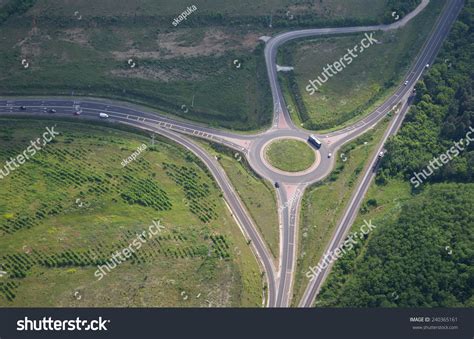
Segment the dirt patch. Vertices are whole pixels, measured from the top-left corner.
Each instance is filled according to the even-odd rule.
[[[74,28],[72,29],[67,29],[63,31],[63,36],[59,38],[60,40],[78,44],[85,47],[90,47],[89,40],[87,35],[83,28]]]
[[[262,34],[256,33],[249,33],[242,35],[228,33],[220,29],[212,29],[206,30],[202,38],[189,44],[187,34],[192,34],[190,30],[182,30],[178,32],[159,34],[157,41],[158,46],[157,51],[141,51],[137,49],[131,49],[125,52],[115,51],[111,53],[119,60],[125,60],[131,57],[150,59],[169,59],[181,57],[188,58],[202,56],[220,56],[229,51],[234,51],[238,50],[247,51],[251,51],[256,47],[259,42],[258,38]],[[188,43],[183,43],[184,40]]]
[[[35,58],[39,57],[41,54],[41,45],[46,41],[51,40],[51,36],[46,34],[42,34],[38,27],[34,27],[28,32],[28,36],[14,45],[14,47],[20,47],[22,57],[26,57]]]
[[[148,80],[165,82],[182,81],[191,81],[202,80],[203,76],[196,74],[189,74],[181,71],[177,69],[165,70],[161,69],[141,68],[137,68],[129,70],[114,70],[110,72],[111,75],[119,77],[130,78],[136,78]]]

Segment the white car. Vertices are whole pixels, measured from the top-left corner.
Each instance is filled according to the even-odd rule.
[[[332,153],[328,153],[328,158],[331,158],[332,157]]]
[[[424,67],[429,68],[430,66],[430,64],[426,64],[426,66]]]
[[[407,79],[404,83],[405,86],[407,86],[409,82],[408,81]]]
[[[103,119],[109,118],[109,115],[105,113],[100,113],[99,116],[101,118],[105,118]]]

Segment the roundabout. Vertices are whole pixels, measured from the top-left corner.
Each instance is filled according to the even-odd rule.
[[[310,145],[307,141],[310,134],[297,129],[274,129],[261,135],[251,143],[248,154],[248,160],[253,169],[261,176],[271,181],[287,184],[304,184],[311,183],[323,177],[329,172],[332,165],[332,161],[323,161],[328,158],[330,147],[323,142],[321,148],[317,149]],[[292,150],[292,145],[298,145],[296,149]],[[298,154],[299,150],[308,155]],[[290,163],[293,158],[296,163]],[[271,152],[273,148],[276,152]]]

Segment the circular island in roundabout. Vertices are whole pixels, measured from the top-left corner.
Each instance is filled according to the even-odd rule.
[[[316,153],[308,144],[303,141],[295,139],[278,139],[272,142],[267,145],[264,151],[265,159],[272,167],[285,172],[291,172],[291,173],[304,171],[311,167],[316,162]]]
[[[319,148],[315,147],[308,141],[310,134],[306,132],[298,130],[273,130],[261,134],[259,138],[255,140],[251,143],[247,154],[249,164],[259,176],[267,179],[276,184],[306,185],[323,178],[330,173],[332,167],[333,161],[322,161],[322,159],[329,158],[330,149],[328,147],[329,143],[324,141]],[[320,140],[324,140],[319,136]]]

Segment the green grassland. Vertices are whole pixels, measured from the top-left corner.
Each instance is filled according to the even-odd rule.
[[[432,28],[445,2],[441,0],[433,0],[427,8],[403,28],[399,30],[386,32],[375,32],[373,36],[380,42],[371,46],[365,50],[347,67],[324,83],[314,95],[310,95],[305,89],[309,81],[317,78],[323,72],[323,68],[328,64],[332,64],[343,56],[364,38],[364,34],[344,35],[333,37],[299,40],[284,46],[280,53],[281,64],[295,66],[295,74],[289,73],[279,76],[296,104],[291,115],[295,121],[303,123],[306,128],[320,130],[330,129],[360,117],[368,113],[394,90],[403,80],[405,73],[423,44]]]
[[[8,273],[0,278],[0,305],[4,307],[45,306],[104,306],[123,307],[150,306],[205,307],[210,306],[261,306],[263,284],[259,267],[249,247],[222,200],[221,193],[201,162],[190,153],[174,144],[158,138],[153,141],[145,134],[138,134],[132,130],[120,130],[99,126],[88,126],[70,121],[2,119],[0,126],[0,156],[2,167],[6,160],[19,154],[49,126],[55,126],[60,135],[32,158],[1,181],[0,190],[0,268]],[[146,243],[127,261],[110,272],[99,282],[94,275],[98,266],[110,262],[111,254],[129,246],[139,233],[148,229],[153,220],[160,220],[165,229]],[[149,146],[137,159],[123,168],[120,163],[144,143]]]
[[[256,1],[198,1],[194,3],[198,9],[176,27],[170,23],[190,4],[183,1],[104,1],[80,0],[73,3],[57,0],[10,0],[8,4],[17,4],[0,9],[0,22],[2,34],[0,41],[0,95],[47,95],[103,97],[125,100],[150,106],[158,111],[209,124],[238,130],[259,129],[269,125],[271,121],[272,103],[263,56],[263,42],[259,40],[260,36],[274,34],[287,27],[342,25],[379,22],[393,1],[366,0],[334,1],[303,3],[288,0]],[[24,58],[30,65],[26,70],[21,63]]]
[[[354,188],[360,179],[367,162],[381,138],[387,125],[387,120],[374,129],[343,147],[338,154],[336,167],[328,178],[321,182],[310,187],[305,193],[302,203],[299,238],[299,250],[294,287],[293,303],[297,303],[301,298],[309,280],[305,275],[310,266],[315,266],[319,261],[345,208]]]
[[[208,152],[216,157],[228,176],[233,186],[248,210],[273,256],[277,258],[279,254],[279,226],[277,210],[277,202],[274,188],[270,183],[262,178],[251,169],[243,154],[234,151],[224,146],[200,140],[198,142],[206,148]]]
[[[277,140],[268,145],[265,151],[265,156],[268,162],[274,167],[287,172],[298,172],[306,170],[313,165],[316,159],[315,153],[311,147],[309,147],[307,143],[296,140]]]

